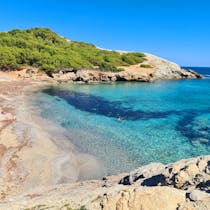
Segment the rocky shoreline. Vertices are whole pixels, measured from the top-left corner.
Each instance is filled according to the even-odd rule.
[[[210,206],[210,156],[203,156],[200,157],[182,160],[172,164],[164,165],[160,163],[153,163],[139,168],[127,174],[122,174],[115,176],[105,177],[101,180],[95,180],[62,185],[58,185],[46,187],[40,187],[35,189],[31,189],[26,192],[19,194],[14,197],[10,198],[7,202],[0,204],[0,209],[40,209],[44,208],[51,209],[67,209],[110,210],[114,209],[121,210],[133,210],[137,209],[152,210],[154,209],[159,210],[208,210]]]
[[[49,137],[49,135],[41,129],[44,125],[38,123],[34,124],[34,119],[31,115],[25,119],[23,114],[29,110],[24,110],[25,104],[24,96],[28,93],[25,89],[36,88],[45,81],[48,83],[73,82],[96,82],[135,81],[150,82],[158,80],[190,79],[201,78],[203,76],[193,71],[188,71],[181,69],[178,65],[152,55],[147,54],[147,60],[145,64],[150,65],[150,68],[139,68],[139,66],[132,66],[119,73],[101,72],[94,70],[79,70],[76,72],[65,73],[61,72],[50,77],[31,67],[24,68],[20,71],[12,72],[0,72],[0,166],[1,170],[0,175],[0,209],[4,210],[12,209],[16,210],[25,209],[71,209],[110,210],[114,209],[121,210],[133,210],[137,209],[152,210],[154,209],[167,210],[177,209],[182,210],[190,210],[199,209],[206,210],[210,209],[210,156],[206,156],[182,160],[172,164],[164,165],[160,163],[153,163],[139,168],[129,173],[106,177],[101,180],[91,180],[80,182],[75,182],[76,178],[79,172],[75,170],[77,164],[84,160],[86,161],[89,157],[83,155],[83,160],[73,150],[72,146],[64,143],[68,141],[63,140],[63,148],[73,151],[67,159],[59,157],[64,154],[55,139]],[[60,182],[67,184],[59,184],[60,180],[70,179],[64,175],[69,174],[73,183],[66,182]],[[97,173],[97,168],[92,171],[92,173]],[[71,166],[67,167],[71,159]],[[56,164],[57,168],[52,169]],[[61,167],[63,171],[59,171]]]
[[[52,74],[53,79],[59,82],[79,81],[88,83],[89,82],[98,82],[100,81],[105,82],[126,81],[147,82],[151,82],[159,80],[171,80],[186,79],[190,79],[203,78],[202,74],[199,74],[192,70],[187,71],[181,68],[181,67],[174,63],[150,54],[145,53],[146,57],[146,60],[143,64],[149,67],[143,68],[140,64],[127,67],[124,67],[125,71],[120,72],[116,73],[110,72],[103,72],[96,70],[79,70],[75,72],[63,73],[62,71],[57,74]]]
[[[202,75],[192,70],[187,70],[183,69],[177,64],[147,53],[143,53],[145,54],[145,61],[141,64],[134,65],[128,66],[123,66],[124,71],[116,72],[101,71],[94,69],[69,70],[62,70],[58,73],[53,73],[49,75],[46,74],[33,67],[21,67],[19,70],[7,73],[5,73],[5,79],[9,73],[10,74],[17,79],[22,79],[26,80],[27,79],[35,81],[42,81],[62,83],[71,82],[81,82],[85,83],[102,82],[132,81],[139,82],[152,82],[160,80],[168,80],[191,79],[199,79],[204,77]]]

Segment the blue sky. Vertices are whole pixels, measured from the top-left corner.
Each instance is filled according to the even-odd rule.
[[[24,29],[34,27],[46,27],[50,28],[59,34],[69,39],[74,40],[90,42],[103,48],[147,52],[166,58],[185,66],[210,66],[210,1],[206,0],[194,1],[196,0],[144,0],[97,0],[56,0],[7,0],[1,2],[0,23],[0,31],[7,31],[16,28]]]

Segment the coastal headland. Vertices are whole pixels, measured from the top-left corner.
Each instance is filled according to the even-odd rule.
[[[40,81],[41,80],[61,82],[97,82],[101,81],[105,82],[124,81],[129,81],[152,82],[158,80],[168,80],[201,78],[203,76],[191,70],[186,71],[176,64],[156,56],[147,53],[137,52],[130,52],[114,50],[106,50],[89,43],[74,41],[66,39],[60,36],[47,28],[31,28],[33,29],[21,30],[13,30],[6,32],[0,32],[0,69],[5,72],[11,72],[13,77],[25,78],[29,78]]]

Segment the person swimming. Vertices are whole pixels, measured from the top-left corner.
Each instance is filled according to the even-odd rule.
[[[122,118],[119,116],[117,120],[119,121],[117,122],[121,122],[124,121],[124,118]]]

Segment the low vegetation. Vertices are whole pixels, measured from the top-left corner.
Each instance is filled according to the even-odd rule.
[[[82,42],[70,41],[60,36],[46,28],[35,28],[27,30],[18,30],[18,29],[7,32],[0,32],[0,70],[12,70],[17,68],[17,67],[26,65],[36,67],[47,72],[57,72],[64,68],[73,69],[71,70],[86,68],[94,68],[106,71],[121,71],[124,69],[119,69],[118,66],[127,66],[140,63],[144,61],[144,53],[128,53],[122,54],[118,52],[98,49],[97,47],[92,44]]]

